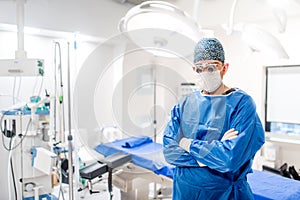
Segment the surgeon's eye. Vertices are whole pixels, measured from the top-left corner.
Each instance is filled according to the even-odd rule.
[[[202,73],[203,69],[201,68],[196,68],[196,72],[198,73]]]
[[[196,66],[196,70],[194,70],[198,73],[201,73],[206,71],[211,73],[216,70],[216,68],[218,64],[212,63],[203,63],[199,64],[194,65]]]
[[[215,70],[217,66],[217,64],[207,64],[207,71],[210,72],[216,71]]]
[[[209,72],[213,72],[214,71],[214,67],[207,67],[207,71]]]
[[[206,63],[200,63],[202,64],[197,63],[196,65],[195,63],[196,70],[194,70],[198,73],[202,73],[204,68],[206,67]]]

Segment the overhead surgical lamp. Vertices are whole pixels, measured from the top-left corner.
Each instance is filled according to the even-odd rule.
[[[281,44],[276,37],[262,28],[257,25],[253,24],[247,24],[243,26],[242,35],[242,39],[249,47],[252,51],[263,52],[267,53],[268,55],[273,56],[279,58],[288,59],[289,57]]]
[[[252,51],[257,52],[262,52],[267,54],[268,55],[276,57],[282,59],[288,59],[289,57],[286,52],[282,45],[276,37],[261,27],[255,24],[242,24],[235,25],[234,22],[234,16],[238,0],[234,0],[231,9],[229,20],[228,27],[226,27],[227,31],[228,34],[232,34],[233,31],[240,31],[242,34],[242,38],[241,38],[249,47]],[[281,23],[284,23],[284,19],[283,22]]]
[[[147,50],[148,51],[157,56],[168,57],[175,57],[172,54],[167,52],[169,50],[175,50],[182,48],[180,52],[188,52],[194,48],[194,44],[186,45],[178,45],[178,42],[182,41],[183,36],[188,38],[195,43],[201,38],[201,32],[200,28],[194,20],[186,13],[175,6],[169,3],[161,1],[147,1],[136,6],[129,10],[125,16],[121,20],[119,24],[119,30],[122,32],[128,32],[129,37],[133,40],[136,45]],[[129,32],[135,30],[140,30],[142,29],[147,29],[146,35],[137,35],[136,32]],[[165,51],[149,50],[149,47],[158,48],[164,48],[167,51]]]

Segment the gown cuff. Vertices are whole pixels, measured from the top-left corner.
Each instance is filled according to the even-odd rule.
[[[208,166],[198,161],[197,162],[200,167],[205,167]]]
[[[193,140],[194,139],[184,138],[184,137],[180,140],[179,145],[179,146],[185,150],[185,151],[190,152],[190,146]]]

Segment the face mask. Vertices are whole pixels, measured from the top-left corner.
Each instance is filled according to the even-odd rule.
[[[198,80],[199,85],[201,89],[203,89],[208,92],[213,92],[221,85],[222,81],[219,70],[215,70],[217,71],[209,72],[203,72],[199,74],[197,74]]]

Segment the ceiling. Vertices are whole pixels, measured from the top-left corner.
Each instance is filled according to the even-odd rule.
[[[118,28],[118,24],[120,20],[134,4],[143,0],[63,0],[27,0],[25,4],[25,26],[61,31],[78,32],[99,37],[106,38],[119,33]],[[266,21],[270,21],[276,23],[276,19],[273,10],[268,1],[277,2],[282,10],[286,13],[287,19],[294,18],[300,18],[300,0],[241,0],[237,2],[234,18],[234,23],[242,22],[261,23]],[[234,0],[165,0],[174,4],[192,16],[194,12],[194,2],[199,1],[198,13],[197,23],[204,28],[213,29],[222,25],[228,23],[232,4]],[[0,23],[15,24],[16,20],[15,4],[15,0],[0,0]]]
[[[300,18],[300,0],[237,0],[235,11],[234,20],[237,24],[238,22],[251,23],[258,23],[266,21],[271,21],[276,20],[274,13],[277,4],[277,10],[280,9],[285,12],[288,18]],[[225,23],[228,23],[232,7],[234,0],[196,0],[189,4],[185,3],[191,0],[176,0],[176,5],[180,6],[183,10],[187,11],[190,15],[194,15],[194,2],[198,1],[198,22],[202,27],[207,28],[218,26]],[[172,2],[171,0],[167,2]],[[273,2],[273,4],[269,2]]]

